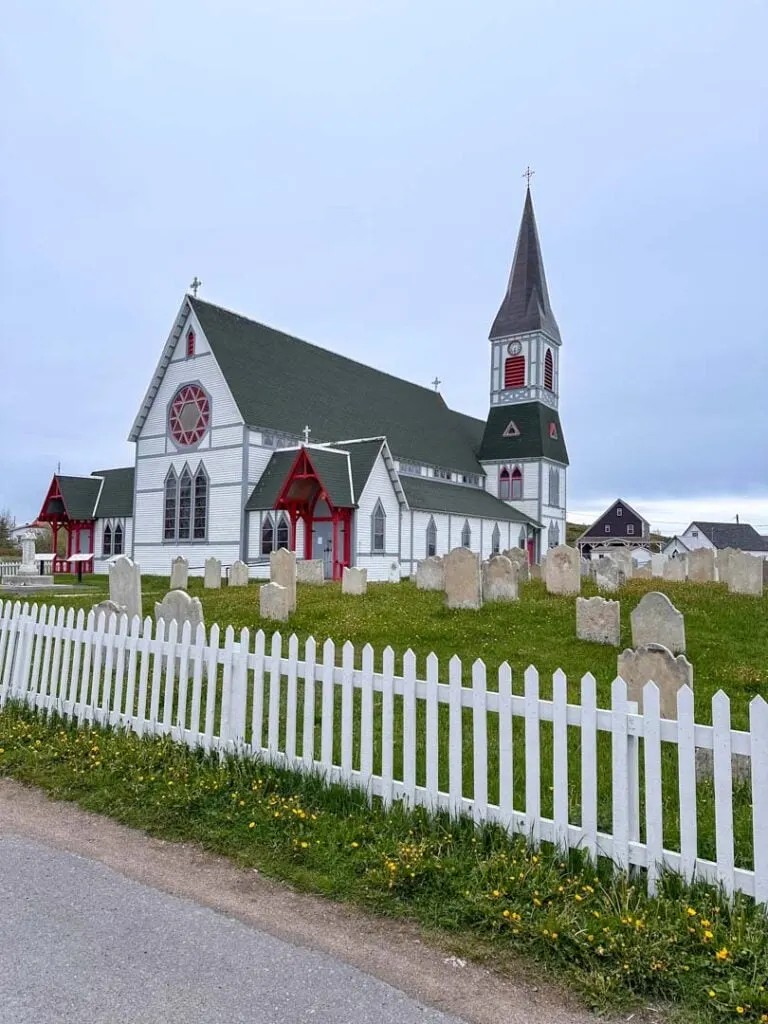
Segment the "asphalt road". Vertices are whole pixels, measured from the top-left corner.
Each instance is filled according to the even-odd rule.
[[[175,1024],[181,1022],[272,1024],[332,1024],[458,1024],[459,1019],[420,1005],[391,986],[324,953],[297,947],[210,909],[132,881],[97,862],[25,838],[5,837],[0,839],[0,1020],[5,1024],[61,1024],[82,1021],[91,1024]]]

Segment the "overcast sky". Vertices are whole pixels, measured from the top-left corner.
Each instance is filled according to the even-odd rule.
[[[671,531],[694,516],[750,519],[768,532],[768,74],[765,69],[768,9],[762,0],[647,0],[643,3],[488,0],[274,0],[266,2],[6,0],[0,41],[1,331],[0,501],[21,519],[37,514],[55,465],[70,475],[133,462],[127,435],[189,281],[199,274],[203,297],[403,377],[427,384],[437,373],[449,405],[484,418],[488,404],[488,331],[505,288],[524,196],[523,169],[534,167],[533,192],[551,298],[562,332],[561,413],[570,456],[569,513],[590,513],[620,495]]]

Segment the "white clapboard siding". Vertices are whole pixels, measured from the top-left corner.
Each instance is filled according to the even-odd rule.
[[[676,720],[661,719],[659,691],[653,682],[645,686],[642,715],[628,699],[624,680],[614,680],[610,708],[597,707],[595,678],[589,673],[581,680],[581,704],[567,703],[568,681],[560,670],[553,675],[551,699],[542,697],[540,676],[532,665],[524,673],[523,692],[514,692],[511,668],[504,663],[492,681],[480,659],[469,666],[470,686],[458,656],[441,667],[435,654],[429,654],[422,679],[416,654],[406,651],[398,673],[394,650],[388,646],[379,657],[369,644],[359,653],[349,641],[340,650],[329,638],[318,653],[316,642],[241,631],[183,627],[115,616],[9,602],[0,605],[0,707],[13,700],[83,723],[107,724],[150,736],[166,735],[189,746],[250,756],[359,787],[388,807],[395,801],[502,825],[508,831],[611,858],[620,870],[645,869],[651,893],[665,868],[768,902],[768,702],[757,696],[749,706],[750,731],[732,730],[729,698],[721,690],[712,699],[712,726],[695,724],[691,689],[678,691]],[[732,755],[751,761],[753,869],[736,863]],[[697,748],[713,751],[715,860],[698,855],[699,814],[695,761]],[[664,846],[663,744],[677,745],[680,850]],[[580,812],[572,814],[568,741],[573,729],[580,733]],[[610,736],[610,764],[598,764],[599,734]],[[542,800],[542,778],[552,775],[551,799]],[[464,779],[464,749],[472,758],[472,778]],[[607,813],[611,831],[599,828]],[[524,737],[524,747],[515,748],[515,736]],[[541,742],[551,729],[551,745]]]

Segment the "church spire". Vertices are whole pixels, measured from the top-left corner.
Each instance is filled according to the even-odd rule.
[[[516,247],[507,290],[488,337],[492,340],[520,333],[542,330],[559,344],[560,338],[559,329],[550,305],[532,201],[529,182]]]

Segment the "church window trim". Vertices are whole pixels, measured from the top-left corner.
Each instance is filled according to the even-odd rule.
[[[523,496],[523,474],[520,466],[515,466],[510,475],[510,500],[522,500]]]
[[[497,522],[494,526],[491,541],[491,551],[493,555],[497,555],[500,553],[501,541],[501,535],[499,527]]]
[[[465,518],[461,533],[461,546],[468,549],[471,548],[471,528],[469,522]]]
[[[179,450],[188,450],[197,448],[207,435],[211,425],[212,405],[209,394],[199,381],[190,381],[179,386],[167,406],[167,431],[172,442]]]
[[[558,435],[557,426],[555,422],[550,422],[549,427],[549,437],[553,439],[558,439]]]
[[[371,515],[371,553],[383,553],[386,549],[386,512],[380,499],[378,499]]]
[[[186,357],[190,358],[195,356],[195,351],[196,335],[194,329],[190,327],[186,335]]]
[[[286,515],[283,511],[280,515],[277,522],[277,527],[275,531],[275,551],[283,548],[290,549],[290,525]]]
[[[113,535],[113,544],[112,548],[114,556],[122,555],[124,551],[124,532],[122,524],[121,522],[116,523]]]
[[[179,477],[178,486],[178,499],[177,540],[182,541],[188,541],[192,539],[193,484],[193,478],[188,465],[185,464]]]
[[[271,514],[268,513],[263,520],[261,528],[260,547],[261,553],[264,557],[270,555],[274,548],[275,535],[274,522]]]
[[[426,530],[426,553],[427,557],[435,556],[437,553],[437,530],[435,521],[433,516],[430,517]]]
[[[518,354],[509,356],[505,359],[504,368],[504,389],[507,390],[525,387],[526,381],[526,361],[524,355]]]
[[[554,361],[551,348],[547,348],[544,360],[544,386],[546,390],[554,391]]]
[[[559,532],[559,526],[557,522],[551,519],[548,531],[548,547],[551,549],[558,546],[560,541]]]
[[[560,477],[558,469],[554,467],[550,467],[549,472],[549,505],[555,507],[560,507]]]
[[[195,541],[205,541],[207,537],[208,512],[210,489],[210,482],[203,463],[201,462],[195,474],[193,485],[192,530],[192,536]]]
[[[112,554],[112,529],[108,522],[104,527],[102,549],[102,558],[110,558]]]
[[[511,499],[511,475],[509,469],[506,467],[502,467],[499,477],[499,498],[506,501]]]
[[[177,518],[178,478],[172,465],[166,476],[164,484],[164,515],[163,538],[165,542],[172,542],[176,540],[177,532]]]

